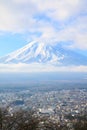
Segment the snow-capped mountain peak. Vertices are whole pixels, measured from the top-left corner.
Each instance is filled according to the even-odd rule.
[[[57,43],[49,44],[42,42],[34,41],[32,42],[31,42],[23,47],[9,54],[4,57],[1,57],[0,59],[0,63],[28,63],[26,64],[35,63],[48,63],[58,65],[66,65],[83,64],[87,64],[87,57],[85,57],[77,53],[70,50],[64,48],[61,44]]]

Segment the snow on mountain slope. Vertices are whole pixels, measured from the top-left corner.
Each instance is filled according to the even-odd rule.
[[[48,44],[41,42],[43,43],[36,42],[38,41],[33,41],[22,48],[9,54],[5,56],[0,58],[0,63],[27,63],[27,64],[34,63],[48,63],[56,65],[87,65],[87,57],[81,55],[77,53],[70,50],[66,49],[60,44]]]

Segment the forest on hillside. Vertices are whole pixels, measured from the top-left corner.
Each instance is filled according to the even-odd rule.
[[[21,109],[21,110],[16,111],[12,113],[10,113],[8,112],[8,108],[1,108],[0,111],[0,130],[87,130],[87,113],[86,113],[83,115],[81,115],[81,114],[75,117],[71,117],[71,115],[67,115],[67,119],[70,121],[67,123],[60,123],[56,121],[54,121],[48,117],[44,116],[40,117],[37,115],[36,114],[34,111],[30,110],[26,110],[26,111]]]

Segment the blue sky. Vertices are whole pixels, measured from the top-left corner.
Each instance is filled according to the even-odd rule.
[[[0,56],[3,56],[25,45],[31,41],[33,40],[44,41],[44,39],[48,41],[57,41],[58,43],[62,42],[67,43],[71,42],[68,44],[68,48],[73,49],[87,56],[87,0],[39,0],[8,0],[10,1],[4,0],[0,0]]]
[[[27,44],[26,41],[26,40],[23,36],[19,34],[15,34],[13,35],[9,33],[7,34],[7,33],[1,36],[0,37],[0,56],[4,56],[9,53],[15,50],[17,50],[17,49],[22,47]]]

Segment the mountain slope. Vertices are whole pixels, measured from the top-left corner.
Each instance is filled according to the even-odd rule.
[[[28,63],[26,64],[35,63],[48,63],[58,65],[87,65],[87,57],[83,56],[82,55],[72,51],[65,48],[60,44],[54,44],[50,45],[52,44],[41,43],[34,41],[33,41],[22,48],[9,54],[6,56],[0,58],[0,63]]]

